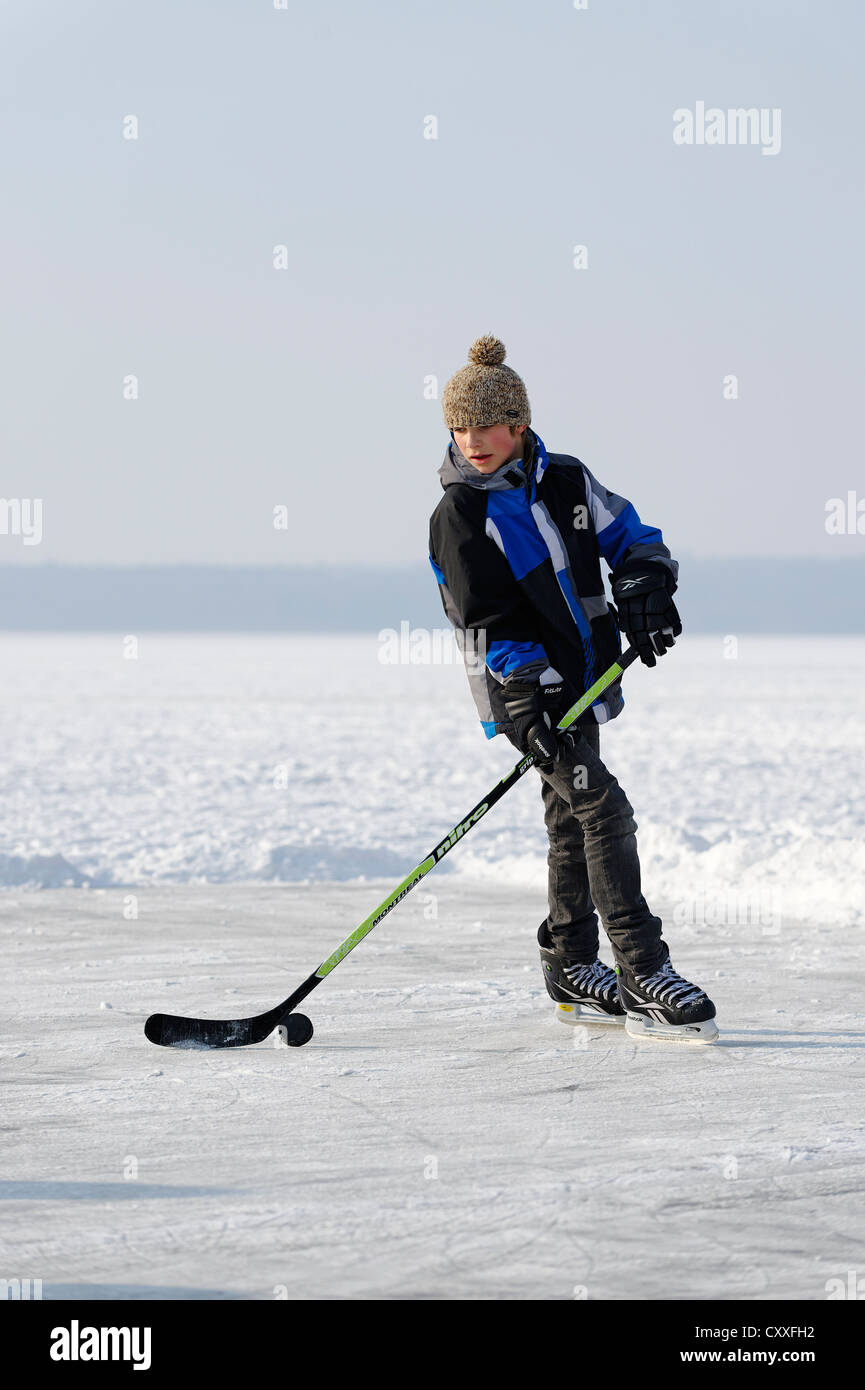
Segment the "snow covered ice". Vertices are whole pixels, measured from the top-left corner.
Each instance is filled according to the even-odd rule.
[[[0,884],[25,885],[341,881],[379,876],[401,878],[516,760],[507,739],[484,739],[459,664],[389,665],[379,659],[388,649],[376,636],[141,636],[137,660],[124,660],[119,637],[4,635],[2,696],[7,717],[0,782],[4,829],[0,845]],[[861,774],[865,749],[865,642],[856,638],[770,638],[741,636],[737,659],[725,659],[722,637],[687,638],[652,671],[638,665],[625,675],[626,711],[602,733],[602,753],[629,793],[639,822],[642,865],[651,893],[703,917],[732,890],[759,915],[851,926],[865,921],[865,788]],[[539,795],[522,786],[435,872],[535,887],[544,879],[546,847]]]
[[[516,760],[510,743],[482,738],[460,665],[382,665],[376,636],[143,637],[137,661],[124,661],[119,639],[90,635],[5,637],[0,924],[4,962],[3,1276],[42,1279],[45,1297],[271,1299],[285,1288],[290,1298],[825,1299],[827,1283],[861,1264],[862,1079],[863,704],[865,645],[860,639],[740,637],[737,658],[725,659],[723,638],[684,638],[658,668],[627,673],[625,714],[602,734],[602,752],[636,806],[646,899],[664,919],[675,965],[715,998],[722,1041],[709,1049],[634,1042],[609,1029],[558,1025],[540,977],[534,932],[545,911],[545,836],[537,778],[531,773],[305,1002],[317,1030],[309,1046],[217,1053],[151,1047],[141,1029],[152,1010],[226,1018],[261,1011],[290,993]]]

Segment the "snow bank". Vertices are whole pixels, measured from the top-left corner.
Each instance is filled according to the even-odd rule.
[[[461,667],[445,660],[423,665],[385,664],[383,643],[374,635],[142,636],[132,659],[123,639],[95,635],[6,635],[0,884],[13,887],[132,886],[160,883],[323,882],[403,877],[514,763],[514,751],[504,739],[483,739]],[[652,671],[639,667],[626,675],[626,713],[602,732],[602,752],[636,807],[646,898],[668,901],[682,922],[751,920],[769,935],[788,919],[843,925],[862,924],[865,874],[865,793],[860,775],[865,741],[865,639],[687,638]],[[537,779],[532,773],[436,871],[472,879],[544,889],[546,844]]]

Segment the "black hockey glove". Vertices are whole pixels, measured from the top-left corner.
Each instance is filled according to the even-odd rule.
[[[555,726],[578,697],[567,682],[543,685],[539,683],[512,680],[504,688],[504,700],[508,715],[513,723],[519,744],[524,752],[534,754],[536,766],[549,768],[562,753],[574,746],[574,736],[570,730],[557,733]]]
[[[637,650],[643,663],[650,667],[656,665],[656,656],[662,656],[682,631],[680,618],[671,596],[676,587],[676,581],[667,566],[634,560],[619,567],[614,571],[611,581],[612,594],[617,608],[620,627]]]

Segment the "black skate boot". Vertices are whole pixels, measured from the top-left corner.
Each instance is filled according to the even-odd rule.
[[[645,975],[636,974],[625,966],[616,966],[620,1000],[627,1013],[625,1028],[629,1036],[640,1039],[652,1038],[693,1043],[713,1043],[719,1035],[715,1020],[716,1008],[702,989],[684,979],[673,969],[666,946],[666,957],[656,969]]]
[[[574,961],[551,948],[546,923],[542,923],[538,934],[543,976],[547,991],[556,1004],[556,1016],[561,1022],[571,1025],[595,1023],[623,1025],[625,1021],[625,1012],[619,1000],[616,975],[613,969],[597,959],[587,964]]]

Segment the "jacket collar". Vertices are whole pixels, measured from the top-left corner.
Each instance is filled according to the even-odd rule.
[[[485,474],[476,469],[461,452],[454,441],[448,446],[442,463],[438,471],[443,489],[458,483],[465,483],[473,487],[489,491],[506,490],[516,486],[525,486],[528,495],[532,483],[540,483],[548,462],[546,450],[542,440],[530,427],[526,431],[527,445],[525,458],[512,461],[503,465],[492,474]]]

